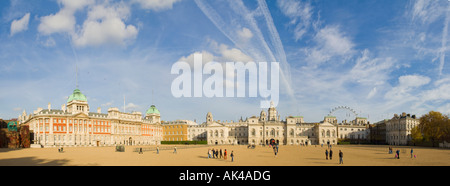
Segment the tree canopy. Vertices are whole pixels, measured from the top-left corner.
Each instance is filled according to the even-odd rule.
[[[430,111],[430,112],[424,115],[420,119],[420,123],[416,128],[412,130],[412,137],[415,142],[422,140],[430,141],[434,147],[440,142],[446,141],[450,143],[450,121],[448,115],[443,115],[442,113],[434,111]]]

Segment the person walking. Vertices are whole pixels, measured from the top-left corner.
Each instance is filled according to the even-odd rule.
[[[329,156],[330,160],[332,160],[332,156],[333,152],[330,147]]]
[[[157,154],[159,154],[159,146],[156,147]]]
[[[412,147],[410,151],[411,157],[412,159],[413,157],[413,151]]]
[[[226,161],[227,157],[227,152],[225,148],[224,153],[224,158]]]
[[[325,152],[326,158],[327,161],[328,159],[328,152],[327,148]]]
[[[339,152],[339,164],[343,164],[343,153],[340,149]]]
[[[231,162],[235,161],[234,160],[234,155],[233,150],[230,155],[231,159],[232,157]]]
[[[177,147],[175,145],[174,149],[173,154],[177,154]]]
[[[208,155],[208,159],[212,158],[211,157],[211,150],[209,148],[207,153]]]
[[[396,152],[397,159],[399,159],[399,155],[400,151],[398,148]]]
[[[276,146],[273,146],[273,150],[275,155],[276,158],[277,156],[277,151],[275,147]]]
[[[215,151],[213,147],[212,152],[212,158],[215,158]]]
[[[222,151],[222,150],[221,148],[219,152],[221,153],[219,153],[220,155],[219,159],[220,158],[223,158]]]

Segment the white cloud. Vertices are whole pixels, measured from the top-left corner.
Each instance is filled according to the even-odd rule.
[[[449,95],[450,89],[450,83],[441,83],[443,84],[439,84],[439,86],[434,89],[428,90],[423,92],[421,96],[422,96],[422,99],[424,102],[429,101],[439,101],[450,100],[450,93]]]
[[[401,76],[397,79],[399,79],[399,84],[395,87],[394,87],[389,91],[385,94],[385,99],[392,100],[398,100],[396,101],[404,100],[408,100],[417,99],[417,96],[412,95],[411,92],[412,91],[416,88],[420,87],[429,83],[430,82],[430,78],[425,76],[417,75],[407,75],[405,76]]]
[[[126,45],[127,42],[135,39],[138,33],[138,29],[132,25],[127,25],[122,21],[129,16],[130,12],[128,7],[123,4],[116,4],[114,5],[97,5],[91,8],[89,12],[88,11],[88,16],[79,32],[73,35],[73,41],[76,46],[97,46],[105,44],[111,44]]]
[[[238,30],[237,34],[238,34],[241,39],[245,42],[252,38],[253,37],[253,33],[247,28],[244,27],[242,30]]]
[[[373,85],[380,85],[384,84],[389,77],[390,72],[391,72],[395,62],[392,58],[371,58],[370,53],[367,49],[362,52],[362,56],[356,60],[356,63],[350,71],[349,75],[351,79],[357,82],[362,84]]]
[[[41,22],[37,29],[41,34],[48,35],[58,33],[67,34],[72,37],[72,40],[75,45],[79,47],[92,46],[98,46],[108,44],[126,45],[135,39],[138,33],[138,29],[133,25],[128,25],[124,22],[130,14],[129,6],[123,2],[111,3],[109,1],[99,2],[101,1],[87,0],[76,1],[68,0],[60,0],[58,1],[62,6],[59,12],[46,16],[40,18]],[[83,23],[83,25],[77,25],[75,15],[76,12],[84,9],[87,7],[88,10],[86,18]]]
[[[445,13],[445,8],[442,8],[442,3],[438,1],[422,0],[416,0],[412,8],[412,19],[415,20],[421,21],[423,23],[429,23],[434,22],[444,11]]]
[[[129,103],[125,105],[125,109],[127,113],[128,112],[134,111],[140,108],[141,107],[133,103]]]
[[[10,32],[10,36],[12,36],[17,33],[20,32],[25,31],[29,28],[28,27],[30,15],[30,13],[26,13],[22,18],[18,20],[14,20],[11,24]]]
[[[38,31],[43,34],[45,35],[49,35],[55,33],[63,33],[67,32],[70,33],[74,31],[74,28],[76,23],[75,18],[73,14],[74,13],[67,10],[63,9],[56,14],[52,14],[47,16],[41,17],[41,23],[38,27]]]
[[[367,96],[367,99],[369,99],[373,97],[377,92],[377,88],[375,86],[369,93]]]
[[[181,1],[182,0],[133,0],[133,2],[137,3],[142,6],[141,7],[141,8],[146,9],[150,9],[156,11],[171,9],[172,8],[174,3]]]
[[[92,0],[81,0],[77,1],[69,0],[58,0],[58,2],[62,7],[59,12],[46,16],[40,18],[41,22],[38,27],[39,32],[45,35],[49,35],[55,33],[67,33],[72,34],[75,28],[76,22],[75,15],[74,17],[75,12],[84,8],[89,5],[93,4],[95,2]]]
[[[340,30],[338,26],[327,26],[319,30],[315,36],[314,41],[318,44],[312,48],[307,48],[304,50],[307,56],[306,61],[312,65],[315,66],[327,61],[335,57],[339,57],[345,60],[352,56],[354,52],[353,48],[355,44],[351,41],[352,40],[343,34]]]
[[[284,15],[285,15],[290,18],[291,18],[290,24],[295,25],[294,32],[294,37],[296,41],[302,38],[303,36],[308,30],[311,24],[312,20],[312,15],[313,9],[309,2],[305,2],[290,0],[278,0],[277,3]]]

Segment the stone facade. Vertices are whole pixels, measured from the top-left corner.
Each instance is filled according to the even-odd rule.
[[[160,121],[160,115],[158,110],[153,106],[149,109],[143,118],[141,112],[136,112],[128,113],[120,112],[118,108],[109,108],[107,114],[101,112],[100,108],[95,112],[90,112],[89,106],[86,97],[82,94],[80,90],[76,89],[72,95],[68,98],[67,106],[62,104],[61,109],[52,109],[50,102],[47,109],[38,108],[33,114],[27,115],[25,110],[19,118],[20,124],[28,126],[34,134],[33,143],[45,146],[99,146],[122,145],[151,145],[160,144],[163,134],[163,130]]]

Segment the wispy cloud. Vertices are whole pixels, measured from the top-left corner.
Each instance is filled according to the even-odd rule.
[[[21,19],[15,20],[11,23],[10,34],[10,36],[12,36],[17,33],[24,31],[26,31],[28,28],[29,21],[30,15],[30,13],[26,13]]]
[[[292,0],[277,0],[277,4],[284,15],[288,16],[291,20],[288,25],[294,25],[294,39],[297,41],[301,39],[308,31],[312,23],[312,20],[313,8],[309,2],[298,1]]]

